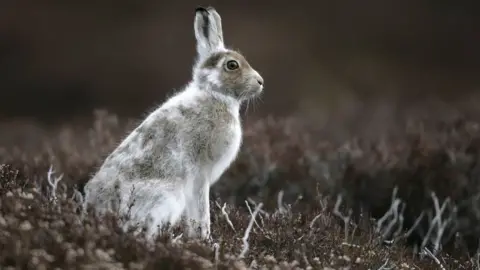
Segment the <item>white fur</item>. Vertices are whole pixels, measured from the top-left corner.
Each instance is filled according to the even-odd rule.
[[[201,88],[194,78],[183,90],[172,97],[149,115],[135,130],[130,133],[108,157],[94,176],[85,186],[85,209],[91,204],[99,215],[111,210],[128,218],[123,224],[124,230],[134,226],[147,226],[147,238],[152,239],[157,235],[159,227],[177,224],[183,216],[190,225],[186,235],[210,238],[209,189],[219,179],[237,157],[242,141],[242,130],[239,112],[241,101],[221,92],[212,90],[208,87],[222,87],[219,70],[212,70],[206,76],[208,83]],[[201,59],[216,51],[224,50],[223,37],[214,36],[213,41],[201,37],[199,30],[203,21],[197,12],[195,20],[195,32],[197,39],[197,49]],[[221,34],[220,16],[212,9],[208,9],[213,31]],[[204,71],[195,66],[193,77]],[[197,154],[199,158],[191,158]],[[196,231],[197,225],[201,231]],[[222,116],[215,116],[220,112]]]
[[[201,238],[207,238],[210,234],[210,221],[208,196],[210,186],[214,184],[235,159],[240,148],[242,140],[242,132],[239,114],[240,103],[234,99],[215,92],[198,89],[194,83],[190,83],[184,90],[166,101],[163,105],[148,116],[140,126],[153,124],[158,119],[162,117],[181,121],[181,115],[175,109],[181,106],[201,109],[201,101],[205,98],[214,97],[228,104],[229,111],[237,120],[230,125],[232,142],[218,161],[201,167],[197,164],[189,164],[185,162],[183,148],[172,152],[170,159],[175,161],[179,166],[187,167],[188,174],[186,178],[167,182],[160,179],[156,179],[137,181],[129,181],[132,179],[124,179],[119,168],[110,168],[104,164],[96,175],[85,187],[86,194],[85,199],[86,203],[94,204],[98,212],[103,213],[110,210],[116,210],[123,216],[128,216],[129,220],[124,225],[124,230],[133,225],[147,225],[147,236],[152,239],[158,232],[157,228],[166,226],[168,221],[172,225],[177,223],[183,215],[187,219],[191,219],[200,224]],[[138,131],[133,131],[120,144],[117,149],[123,147],[127,147],[132,150],[133,155],[118,154],[113,161],[119,164],[130,164],[133,158],[150,154],[134,150],[141,142],[138,138]],[[103,200],[109,200],[109,196],[116,196],[112,176],[117,176],[119,181],[118,193],[120,197],[117,210],[111,203],[104,203]],[[198,187],[196,181],[199,181],[198,174],[204,174],[206,183]],[[106,193],[98,191],[101,186],[110,190]],[[201,203],[198,198],[198,193],[203,193],[204,197]],[[196,235],[191,224],[189,235]],[[215,134],[206,134],[206,136],[215,136]],[[167,110],[171,114],[164,114]],[[98,196],[105,196],[99,200]],[[200,208],[204,210],[195,211]],[[199,203],[204,205],[199,207]]]

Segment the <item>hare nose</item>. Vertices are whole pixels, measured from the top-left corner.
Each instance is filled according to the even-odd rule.
[[[259,77],[258,76],[257,81],[259,85],[263,85],[264,83],[264,82],[263,78]]]

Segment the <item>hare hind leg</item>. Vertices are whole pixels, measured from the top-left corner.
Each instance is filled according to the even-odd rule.
[[[131,186],[131,197],[128,204],[124,205],[124,213],[128,212],[129,224],[136,225],[145,226],[147,230],[145,235],[149,238],[154,238],[158,234],[159,230],[176,224],[181,217],[185,209],[186,203],[185,196],[182,187],[177,184],[167,183],[163,180],[151,179],[153,180],[140,181]]]

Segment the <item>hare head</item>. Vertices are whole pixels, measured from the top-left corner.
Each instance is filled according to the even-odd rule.
[[[217,11],[211,7],[206,8],[202,7],[197,7],[195,14],[194,28],[197,45],[198,58],[195,67],[194,65],[193,79],[199,88],[220,93],[241,101],[256,97],[263,91],[264,80],[257,71],[251,67],[243,55],[236,51],[226,48],[224,44],[221,18]]]

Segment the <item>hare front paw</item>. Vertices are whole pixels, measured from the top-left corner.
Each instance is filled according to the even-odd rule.
[[[203,240],[207,240],[211,238],[211,233],[210,222],[206,221],[205,222],[191,221],[189,226],[187,235],[191,238],[199,238]]]

